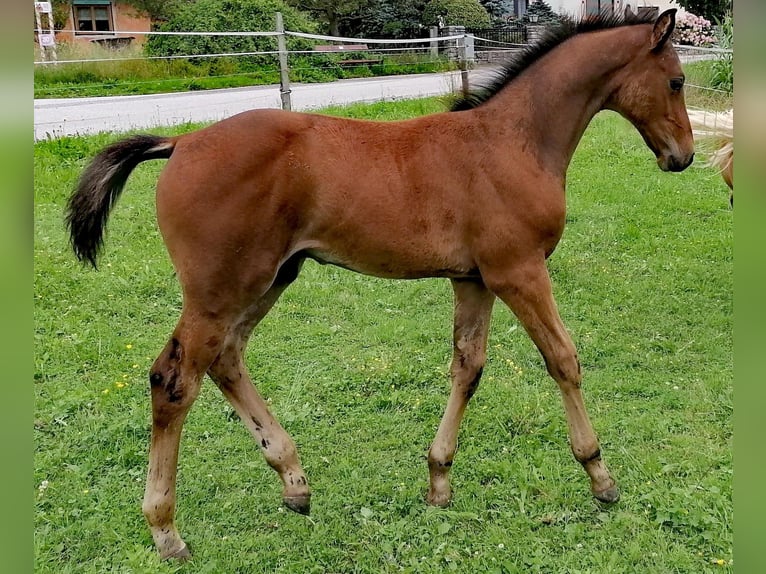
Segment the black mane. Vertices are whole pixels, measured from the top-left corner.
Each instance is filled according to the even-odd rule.
[[[614,28],[622,26],[647,24],[655,22],[655,16],[650,13],[640,16],[634,14],[627,18],[617,15],[602,14],[597,16],[587,17],[581,20],[574,20],[566,17],[558,24],[548,28],[537,42],[526,46],[501,66],[484,85],[478,86],[467,95],[460,96],[451,106],[451,111],[459,111],[472,109],[487,101],[534,63],[559,45],[576,35],[589,32]]]

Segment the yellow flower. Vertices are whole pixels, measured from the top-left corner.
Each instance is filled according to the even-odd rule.
[[[725,565],[725,560],[721,559],[719,559],[714,562],[718,565],[721,566]]]
[[[108,394],[110,392],[108,388],[106,390],[105,388],[102,392],[102,394]]]
[[[116,382],[115,385],[118,388],[123,388],[125,385],[125,383],[121,382]]]
[[[133,345],[131,344],[127,344],[126,347],[126,349],[130,350],[131,348],[132,350]]]

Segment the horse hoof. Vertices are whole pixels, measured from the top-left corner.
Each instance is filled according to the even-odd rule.
[[[283,504],[289,509],[301,515],[310,515],[310,494],[301,496],[283,497]]]
[[[593,493],[595,498],[600,501],[604,503],[616,503],[620,498],[620,493],[619,489],[616,485],[612,485],[612,486],[602,491],[596,492]]]
[[[426,496],[426,501],[429,505],[444,508],[450,505],[451,499],[451,492],[444,494],[437,494],[429,491]]]
[[[164,560],[174,560],[180,562],[184,562],[191,558],[192,554],[188,546],[184,543],[182,547],[166,556],[163,557]]]

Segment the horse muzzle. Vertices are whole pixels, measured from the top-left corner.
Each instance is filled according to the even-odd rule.
[[[683,155],[667,154],[662,154],[657,157],[657,161],[659,166],[662,171],[679,172],[683,171],[693,162],[694,152]]]

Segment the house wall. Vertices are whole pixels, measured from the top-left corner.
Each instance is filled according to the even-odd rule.
[[[111,9],[114,34],[75,34],[73,31],[75,27],[74,22],[74,11],[71,7],[69,17],[63,31],[56,34],[56,41],[83,43],[89,43],[95,39],[107,37],[133,37],[131,44],[143,44],[148,36],[144,35],[134,35],[124,32],[147,32],[151,30],[151,22],[148,16],[137,11],[134,7],[118,2],[111,2]]]
[[[649,7],[654,6],[658,8],[660,13],[669,8],[677,8],[679,12],[683,12],[683,8],[678,5],[675,0],[614,0],[615,11],[620,12],[624,11],[626,6],[630,5],[634,13],[640,7]],[[586,0],[546,0],[549,6],[557,13],[567,13],[572,16],[579,17],[585,14],[586,8]],[[601,0],[602,7],[612,2],[610,0]],[[529,0],[532,4],[534,0]]]

